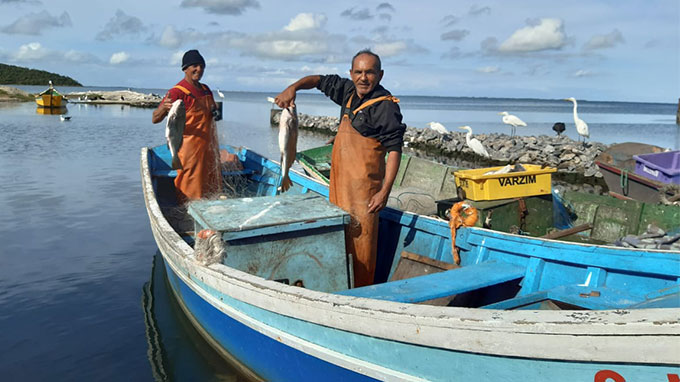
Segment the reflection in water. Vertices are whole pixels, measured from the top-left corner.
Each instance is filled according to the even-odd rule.
[[[147,355],[151,368],[153,376],[155,381],[167,381],[169,380],[164,367],[164,352],[162,346],[162,342],[154,314],[154,286],[157,281],[155,280],[157,272],[159,258],[162,261],[161,257],[156,254],[153,259],[152,268],[152,275],[150,281],[145,283],[143,287],[142,298],[142,305],[144,313],[145,332],[148,346]]]
[[[65,106],[59,107],[51,107],[53,108],[46,107],[42,107],[38,106],[37,108],[36,106],[36,113],[39,114],[46,114],[57,115],[66,114],[68,111],[66,107]]]
[[[246,378],[240,375],[217,353],[210,346],[196,330],[184,314],[177,302],[170,288],[161,254],[158,250],[153,258],[152,272],[150,280],[142,287],[142,304],[148,348],[147,355],[150,364],[153,377],[155,381],[182,381],[186,380],[213,381],[247,382]]]

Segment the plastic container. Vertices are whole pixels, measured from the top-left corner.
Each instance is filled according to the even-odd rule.
[[[525,171],[498,174],[484,175],[489,172],[499,170],[504,167],[496,167],[456,171],[454,174],[459,197],[476,201],[489,200],[493,200],[551,194],[551,173],[556,172],[556,168],[544,167],[537,165],[524,164]]]
[[[669,183],[680,184],[680,151],[668,151],[670,152],[634,155],[636,161],[635,174],[663,183]]]

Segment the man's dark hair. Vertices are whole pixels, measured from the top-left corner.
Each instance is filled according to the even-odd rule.
[[[353,56],[351,63],[352,61],[352,66],[353,68],[354,61],[357,57],[363,54],[367,54],[372,56],[376,59],[377,63],[377,71],[380,72],[381,70],[381,62],[380,57],[369,49],[362,49]]]

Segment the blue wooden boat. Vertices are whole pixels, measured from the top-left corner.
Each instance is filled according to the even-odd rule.
[[[378,284],[352,289],[351,258],[344,255],[343,226],[348,216],[327,202],[327,186],[297,172],[290,173],[295,186],[283,196],[276,193],[280,165],[246,149],[226,148],[237,155],[244,168],[222,173],[239,185],[240,197],[190,203],[187,216],[177,217],[169,152],[165,146],[141,149],[141,170],[143,191],[153,233],[162,255],[173,292],[189,320],[217,351],[256,381],[461,381],[484,380],[521,381],[677,381],[680,374],[680,253],[617,248],[524,237],[478,228],[459,229],[455,240],[462,259],[460,268],[452,264],[450,231],[446,221],[387,208],[381,212],[377,278]],[[423,267],[423,274],[403,279],[396,277],[410,260]],[[220,250],[218,259],[205,260],[206,243]],[[218,233],[205,240],[201,236],[210,231]]]

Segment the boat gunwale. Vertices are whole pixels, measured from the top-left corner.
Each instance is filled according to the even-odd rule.
[[[175,273],[193,290],[202,296],[211,295],[193,280],[199,280],[206,285],[237,300],[277,314],[354,333],[391,340],[458,351],[503,356],[566,361],[662,364],[678,364],[680,349],[673,353],[666,350],[680,338],[680,309],[674,308],[636,310],[572,311],[511,311],[417,305],[324,293],[290,286],[261,278],[220,264],[201,266],[193,260],[193,250],[172,228],[163,215],[155,198],[148,161],[148,148],[142,148],[142,177],[146,203],[154,235],[164,257]],[[222,311],[221,302],[209,298],[209,302]],[[641,336],[653,337],[653,341],[640,341]],[[390,325],[375,325],[376,319]],[[654,342],[645,347],[643,342]],[[628,352],[634,346],[638,351]],[[541,342],[541,347],[531,346]],[[297,174],[315,182],[312,178]]]

